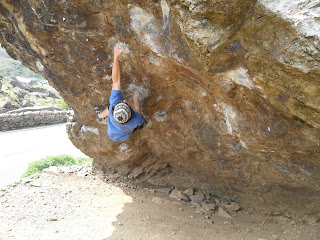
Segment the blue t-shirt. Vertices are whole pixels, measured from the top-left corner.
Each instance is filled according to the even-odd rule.
[[[134,114],[128,122],[120,124],[121,123],[116,122],[113,116],[113,112],[112,107],[116,105],[117,102],[122,102],[121,90],[112,90],[111,93],[109,101],[110,101],[108,120],[108,135],[111,139],[115,141],[122,142],[126,141],[130,136],[135,128],[143,124],[144,122],[143,118],[141,116],[138,112],[134,112]]]

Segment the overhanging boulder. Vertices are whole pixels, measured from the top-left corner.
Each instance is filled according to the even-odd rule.
[[[319,115],[320,95],[319,22],[316,18],[319,10],[318,1],[304,0],[300,5],[288,0],[280,1],[268,0],[186,1],[88,1],[22,1],[1,2],[0,7],[0,41],[11,56],[45,77],[59,92],[75,113],[73,122],[68,125],[69,136],[74,145],[93,158],[95,167],[103,170],[114,169],[125,176],[129,175],[156,185],[174,185],[178,187],[193,187],[209,190],[214,194],[234,199],[240,202],[241,206],[251,206],[261,209],[293,212],[299,214],[319,214],[320,190],[320,119]],[[123,95],[131,102],[134,90],[140,90],[143,97],[143,112],[151,120],[143,130],[135,132],[126,143],[114,143],[107,137],[107,126],[96,122],[92,107],[107,103],[111,88],[112,47],[119,41],[126,44],[127,48],[121,59],[121,71]]]

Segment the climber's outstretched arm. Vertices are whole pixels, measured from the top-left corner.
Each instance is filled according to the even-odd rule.
[[[120,71],[119,56],[123,53],[125,49],[124,48],[120,50],[119,49],[119,42],[114,48],[114,58],[112,70],[112,79],[113,83],[112,86],[112,90],[121,90],[120,77]]]

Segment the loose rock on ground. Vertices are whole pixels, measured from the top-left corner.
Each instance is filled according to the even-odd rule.
[[[298,218],[268,213],[258,213],[250,209],[241,209],[237,203],[224,204],[224,201],[215,198],[198,203],[183,201],[169,197],[169,189],[153,189],[140,185],[135,185],[127,180],[112,176],[94,174],[89,166],[61,167],[52,167],[44,171],[37,179],[24,179],[23,183],[13,188],[9,188],[0,199],[0,239],[33,239],[99,239],[125,240],[148,239],[188,239],[228,239],[263,240],[288,239],[317,239],[320,235],[319,219],[314,217],[312,221],[307,221],[308,217]],[[175,189],[181,193],[187,191]]]

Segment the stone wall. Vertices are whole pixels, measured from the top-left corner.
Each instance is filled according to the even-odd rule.
[[[65,110],[57,108],[51,107],[42,107],[38,108],[27,108],[15,110],[2,114],[0,114],[0,131],[5,131],[25,128],[39,126],[56,124],[66,122],[67,120],[67,115]]]

